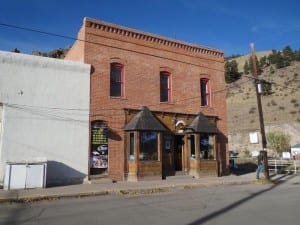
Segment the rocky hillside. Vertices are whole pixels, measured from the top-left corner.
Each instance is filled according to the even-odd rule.
[[[267,96],[262,96],[262,103],[266,133],[279,130],[291,136],[291,145],[293,145],[300,142],[300,62],[294,61],[290,66],[272,71],[271,70],[271,66],[267,67],[259,78],[268,81],[272,83],[272,94]],[[229,149],[237,151],[242,154],[256,150],[261,150],[262,146],[261,141],[256,144],[250,143],[249,134],[257,132],[260,140],[260,132],[259,119],[257,107],[257,100],[255,90],[254,81],[250,74],[246,76],[242,74],[242,78],[235,82],[227,85],[227,102],[228,120],[229,142]],[[239,63],[239,67],[243,69],[245,59],[249,58],[250,55],[235,59]],[[260,55],[265,55],[266,53],[258,54],[257,53],[258,59]]]

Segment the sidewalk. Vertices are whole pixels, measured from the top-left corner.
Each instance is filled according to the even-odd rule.
[[[250,173],[238,176],[232,175],[221,177],[214,177],[194,178],[187,176],[179,176],[169,177],[165,180],[156,180],[132,182],[123,181],[113,182],[109,180],[99,180],[93,181],[89,184],[84,184],[64,186],[41,189],[11,190],[7,191],[0,189],[0,202],[25,202],[59,198],[91,196],[113,194],[148,194],[171,191],[175,189],[181,189],[199,187],[205,187],[223,185],[237,185],[253,183],[255,182],[255,173]]]

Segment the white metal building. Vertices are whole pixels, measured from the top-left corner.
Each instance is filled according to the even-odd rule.
[[[84,182],[88,175],[89,120],[90,82],[90,65],[62,60],[0,51],[0,184],[3,184],[6,164],[9,162],[24,162],[41,159],[47,159],[47,185]]]

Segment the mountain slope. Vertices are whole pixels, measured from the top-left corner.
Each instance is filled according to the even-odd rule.
[[[259,78],[273,83],[272,88],[273,94],[266,96],[262,96],[262,104],[266,133],[278,130],[283,132],[291,136],[291,144],[300,143],[300,62],[292,62],[290,66],[281,69],[275,70],[275,74],[270,72],[270,67],[265,68],[263,74]],[[242,78],[234,83],[227,85],[227,106],[228,116],[229,148],[244,153],[248,151],[261,150],[261,142],[254,144],[250,144],[249,134],[253,132],[258,132],[260,135],[259,117],[257,107],[257,100],[255,90],[254,81],[250,74],[246,76],[242,74]],[[235,60],[240,63],[250,57],[248,55]],[[266,53],[261,53],[258,57]]]

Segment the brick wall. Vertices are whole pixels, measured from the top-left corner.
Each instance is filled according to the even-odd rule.
[[[125,121],[124,108],[132,108],[139,109],[143,105],[148,106],[150,110],[195,114],[200,111],[207,115],[218,116],[220,119],[217,124],[220,131],[227,137],[225,90],[223,53],[217,50],[189,44],[158,36],[86,18],[78,37],[85,38],[86,43],[76,42],[67,59],[76,60],[84,59],[84,62],[92,65],[94,69],[91,75],[91,120],[100,119],[106,121],[112,130],[114,137],[109,140],[109,173],[111,177],[123,178],[125,165],[124,164],[125,151],[123,126]],[[124,64],[125,80],[125,98],[110,98],[110,65],[113,61]],[[160,103],[160,81],[159,76],[162,69],[171,72],[172,82],[172,103]],[[200,107],[200,80],[202,76],[210,79],[212,95],[212,102],[211,107]],[[222,139],[222,148],[226,149],[226,140]]]

